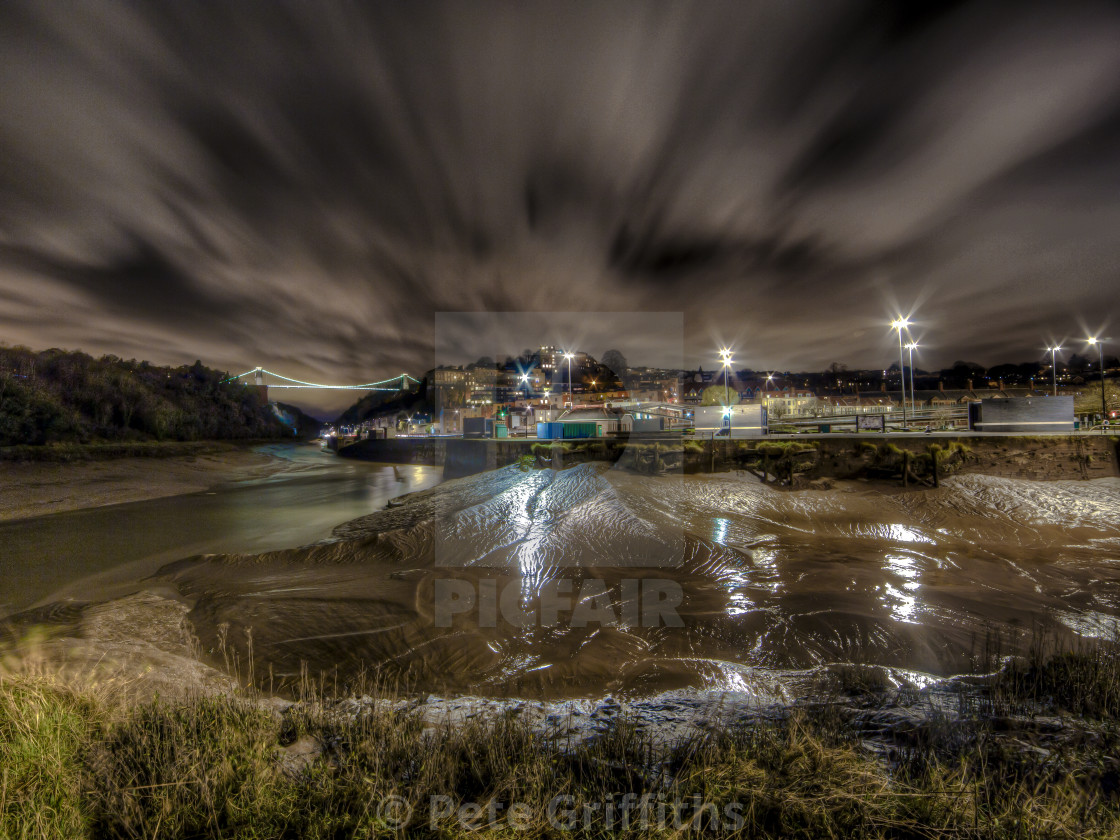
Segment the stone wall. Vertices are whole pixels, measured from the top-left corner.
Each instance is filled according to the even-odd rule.
[[[878,466],[903,450],[917,458],[926,454],[931,444],[947,447],[955,441],[964,446],[964,457],[956,457],[952,472],[1039,480],[1084,479],[1119,475],[1116,438],[1084,435],[1051,435],[1031,437],[961,436],[954,438],[865,434],[838,436],[798,436],[793,439],[724,440],[684,441],[673,438],[579,440],[551,443],[528,439],[475,440],[452,438],[415,438],[360,441],[340,449],[339,456],[370,461],[444,466],[446,478],[465,476],[515,463],[523,456],[533,455],[536,462],[559,468],[589,461],[633,462],[640,469],[710,473],[741,469],[757,460],[758,447],[796,445],[800,448],[813,448],[815,452],[801,452],[799,474],[806,479],[883,477]]]

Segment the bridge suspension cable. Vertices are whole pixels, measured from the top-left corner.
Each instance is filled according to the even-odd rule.
[[[301,388],[347,390],[365,390],[394,391],[402,389],[406,380],[410,380],[415,383],[419,383],[419,380],[406,373],[378,381],[354,385],[340,385],[309,382],[292,378],[261,368],[255,368],[222,381],[224,382],[238,380],[246,376],[257,374],[266,374],[291,384],[278,384],[268,386],[272,388]],[[382,387],[389,383],[400,383],[395,387]]]

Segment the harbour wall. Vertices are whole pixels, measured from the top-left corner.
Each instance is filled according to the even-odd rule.
[[[664,437],[607,438],[550,442],[527,439],[402,438],[358,441],[341,449],[338,456],[376,462],[442,466],[448,479],[499,468],[526,459],[527,464],[560,468],[591,461],[610,461],[640,472],[713,473],[755,468],[761,464],[789,464],[789,484],[822,479],[890,478],[901,464],[928,462],[933,456],[946,465],[943,474],[972,473],[1036,480],[1078,480],[1119,475],[1116,437],[1095,435],[988,436],[923,437],[910,435],[865,434],[775,437],[749,440],[693,440]],[[931,457],[931,446],[941,450]]]

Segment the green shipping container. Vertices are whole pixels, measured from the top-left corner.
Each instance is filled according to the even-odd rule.
[[[589,438],[601,436],[601,425],[593,421],[585,422],[569,422],[563,423],[563,438],[567,439],[574,438]]]
[[[508,438],[508,426],[504,423],[496,423],[494,427],[494,438]]]

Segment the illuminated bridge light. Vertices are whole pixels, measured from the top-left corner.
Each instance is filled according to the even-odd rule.
[[[260,372],[292,384],[280,384],[270,385],[271,388],[301,388],[347,390],[363,390],[394,391],[402,389],[406,380],[419,384],[420,380],[406,373],[378,381],[355,385],[340,385],[316,383],[290,378],[263,368],[255,368],[251,370],[222,381],[225,382],[237,380],[248,375]],[[399,383],[398,387],[382,387],[389,383]]]

